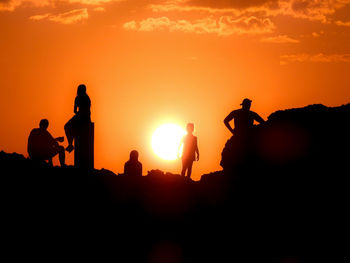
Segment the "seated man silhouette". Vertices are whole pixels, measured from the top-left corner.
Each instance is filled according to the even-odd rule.
[[[124,175],[132,177],[141,177],[142,175],[142,163],[138,161],[138,157],[139,155],[137,151],[136,150],[132,150],[130,154],[130,159],[125,163],[124,168]]]
[[[182,138],[181,145],[183,144],[182,159],[182,169],[181,176],[185,176],[187,170],[187,177],[189,178],[191,177],[193,161],[197,160],[198,162],[199,158],[199,151],[198,146],[197,137],[193,135],[194,128],[194,124],[192,123],[188,123],[187,126],[187,135],[186,135]]]
[[[74,147],[73,144],[73,140],[76,135],[77,129],[82,126],[86,124],[91,123],[91,114],[90,110],[91,106],[91,101],[87,93],[86,92],[86,87],[84,84],[80,84],[82,85],[79,85],[77,91],[77,95],[74,102],[74,111],[75,115],[66,123],[64,127],[68,143],[66,150],[69,152],[73,151]]]
[[[53,138],[51,134],[47,130],[49,123],[47,119],[42,119],[39,124],[39,128],[34,128],[29,135],[27,149],[29,155],[32,160],[47,161],[52,167],[52,158],[58,154],[59,154],[59,160],[61,166],[65,166],[65,151],[64,147],[59,145],[58,142],[64,142],[64,137]]]
[[[256,121],[260,123],[264,123],[265,122],[263,118],[262,118],[256,113],[250,110],[251,106],[251,100],[247,98],[245,98],[241,104],[242,105],[242,109],[235,110],[230,113],[224,120],[224,123],[231,133],[237,135],[248,135],[251,131],[254,125],[254,121]],[[230,122],[233,118],[234,119],[234,123],[235,129],[231,128]]]

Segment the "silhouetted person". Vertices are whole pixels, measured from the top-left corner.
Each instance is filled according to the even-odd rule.
[[[199,152],[198,148],[197,137],[193,135],[194,128],[194,124],[192,123],[188,123],[187,126],[187,135],[185,135],[182,139],[181,144],[183,144],[182,159],[182,169],[181,176],[185,176],[187,170],[187,177],[189,178],[191,177],[193,161],[197,160],[198,162],[199,158]]]
[[[91,114],[90,110],[91,106],[91,101],[89,97],[86,92],[86,85],[82,84],[78,86],[77,93],[74,104],[74,111],[75,115],[66,123],[64,127],[68,143],[68,145],[66,149],[70,153],[74,148],[73,144],[73,140],[76,135],[76,133],[77,129],[83,125],[87,124],[91,122]]]
[[[242,109],[235,110],[230,113],[224,120],[224,123],[231,133],[234,134],[245,135],[249,133],[253,127],[254,121],[256,121],[260,123],[265,123],[264,119],[260,117],[256,112],[250,111],[251,104],[251,100],[247,98],[245,98],[241,104],[242,105]],[[235,129],[233,129],[229,122],[233,119],[234,119],[234,123]]]
[[[138,161],[138,157],[139,155],[137,151],[136,150],[132,150],[130,154],[130,159],[125,163],[124,168],[124,174],[127,176],[134,177],[138,177],[142,176],[142,163]]]
[[[65,166],[65,151],[64,147],[59,145],[58,142],[64,142],[64,137],[53,138],[51,134],[47,130],[49,123],[47,119],[42,119],[39,124],[39,128],[34,128],[29,135],[27,149],[29,155],[31,159],[35,160],[44,161],[48,161],[51,166],[52,164],[52,158],[58,154],[59,154],[59,160],[61,166]]]

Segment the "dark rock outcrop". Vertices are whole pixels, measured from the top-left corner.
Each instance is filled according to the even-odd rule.
[[[339,107],[329,108],[322,105],[313,105],[302,108],[278,111],[270,115],[266,123],[255,127],[250,135],[245,138],[241,138],[238,136],[232,136],[227,142],[223,150],[221,164],[225,171],[229,173],[246,165],[257,172],[266,169],[271,172],[277,168],[284,169],[286,173],[290,168],[299,174],[322,173],[340,173],[345,167],[344,165],[349,157],[348,151],[350,144],[350,140],[349,136],[350,132],[350,103]]]
[[[2,237],[5,242],[3,248],[12,257],[20,252],[27,259],[85,259],[101,261],[105,258],[123,262],[316,262],[324,261],[337,262],[347,255],[347,248],[343,242],[349,220],[347,209],[348,205],[349,171],[349,120],[350,104],[332,109],[316,104],[305,108],[280,111],[272,114],[264,125],[256,127],[249,140],[242,141],[234,136],[228,141],[222,153],[223,170],[202,176],[199,182],[188,180],[177,175],[151,169],[146,176],[138,178],[119,176],[105,169],[89,171],[70,168],[49,167],[46,163],[36,163],[17,154],[0,153],[1,181]]]

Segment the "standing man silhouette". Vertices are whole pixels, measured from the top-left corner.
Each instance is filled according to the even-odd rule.
[[[124,175],[132,177],[141,177],[142,175],[142,163],[138,161],[138,157],[139,155],[137,151],[135,150],[134,150],[130,152],[130,159],[125,163],[124,168]]]
[[[74,111],[75,115],[66,123],[64,127],[68,143],[66,150],[69,152],[73,151],[74,147],[73,144],[73,140],[76,134],[76,130],[81,126],[91,122],[91,114],[90,110],[91,106],[91,101],[89,97],[86,92],[86,85],[82,84],[78,86],[77,93],[74,104]]]
[[[63,168],[65,165],[65,152],[64,147],[59,145],[58,142],[64,142],[64,137],[53,138],[51,134],[47,130],[49,123],[47,119],[42,119],[39,124],[39,128],[34,128],[29,135],[27,149],[29,155],[31,159],[36,160],[44,161],[48,161],[52,167],[52,158],[58,154],[59,154],[59,158],[60,164]]]
[[[193,163],[196,159],[198,162],[199,158],[199,151],[198,146],[197,137],[193,135],[194,128],[194,124],[192,123],[188,123],[187,126],[187,135],[186,135],[182,138],[181,145],[183,144],[182,159],[182,169],[181,176],[185,176],[187,170],[187,178],[191,178],[192,168]]]
[[[242,135],[246,135],[250,133],[250,132],[253,127],[254,121],[256,121],[260,123],[260,124],[265,122],[263,118],[262,118],[256,113],[252,111],[250,111],[252,101],[250,99],[246,98],[245,98],[241,104],[242,105],[242,109],[235,110],[230,113],[224,120],[225,125],[232,134]],[[234,125],[235,129],[233,129],[229,123],[233,118],[234,120]]]

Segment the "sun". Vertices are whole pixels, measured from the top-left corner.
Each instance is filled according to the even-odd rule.
[[[186,132],[181,126],[174,124],[163,124],[157,128],[154,132],[152,136],[152,148],[156,155],[161,158],[165,160],[169,160],[169,161],[178,159],[180,150],[179,148],[180,146],[181,140],[186,133]]]

